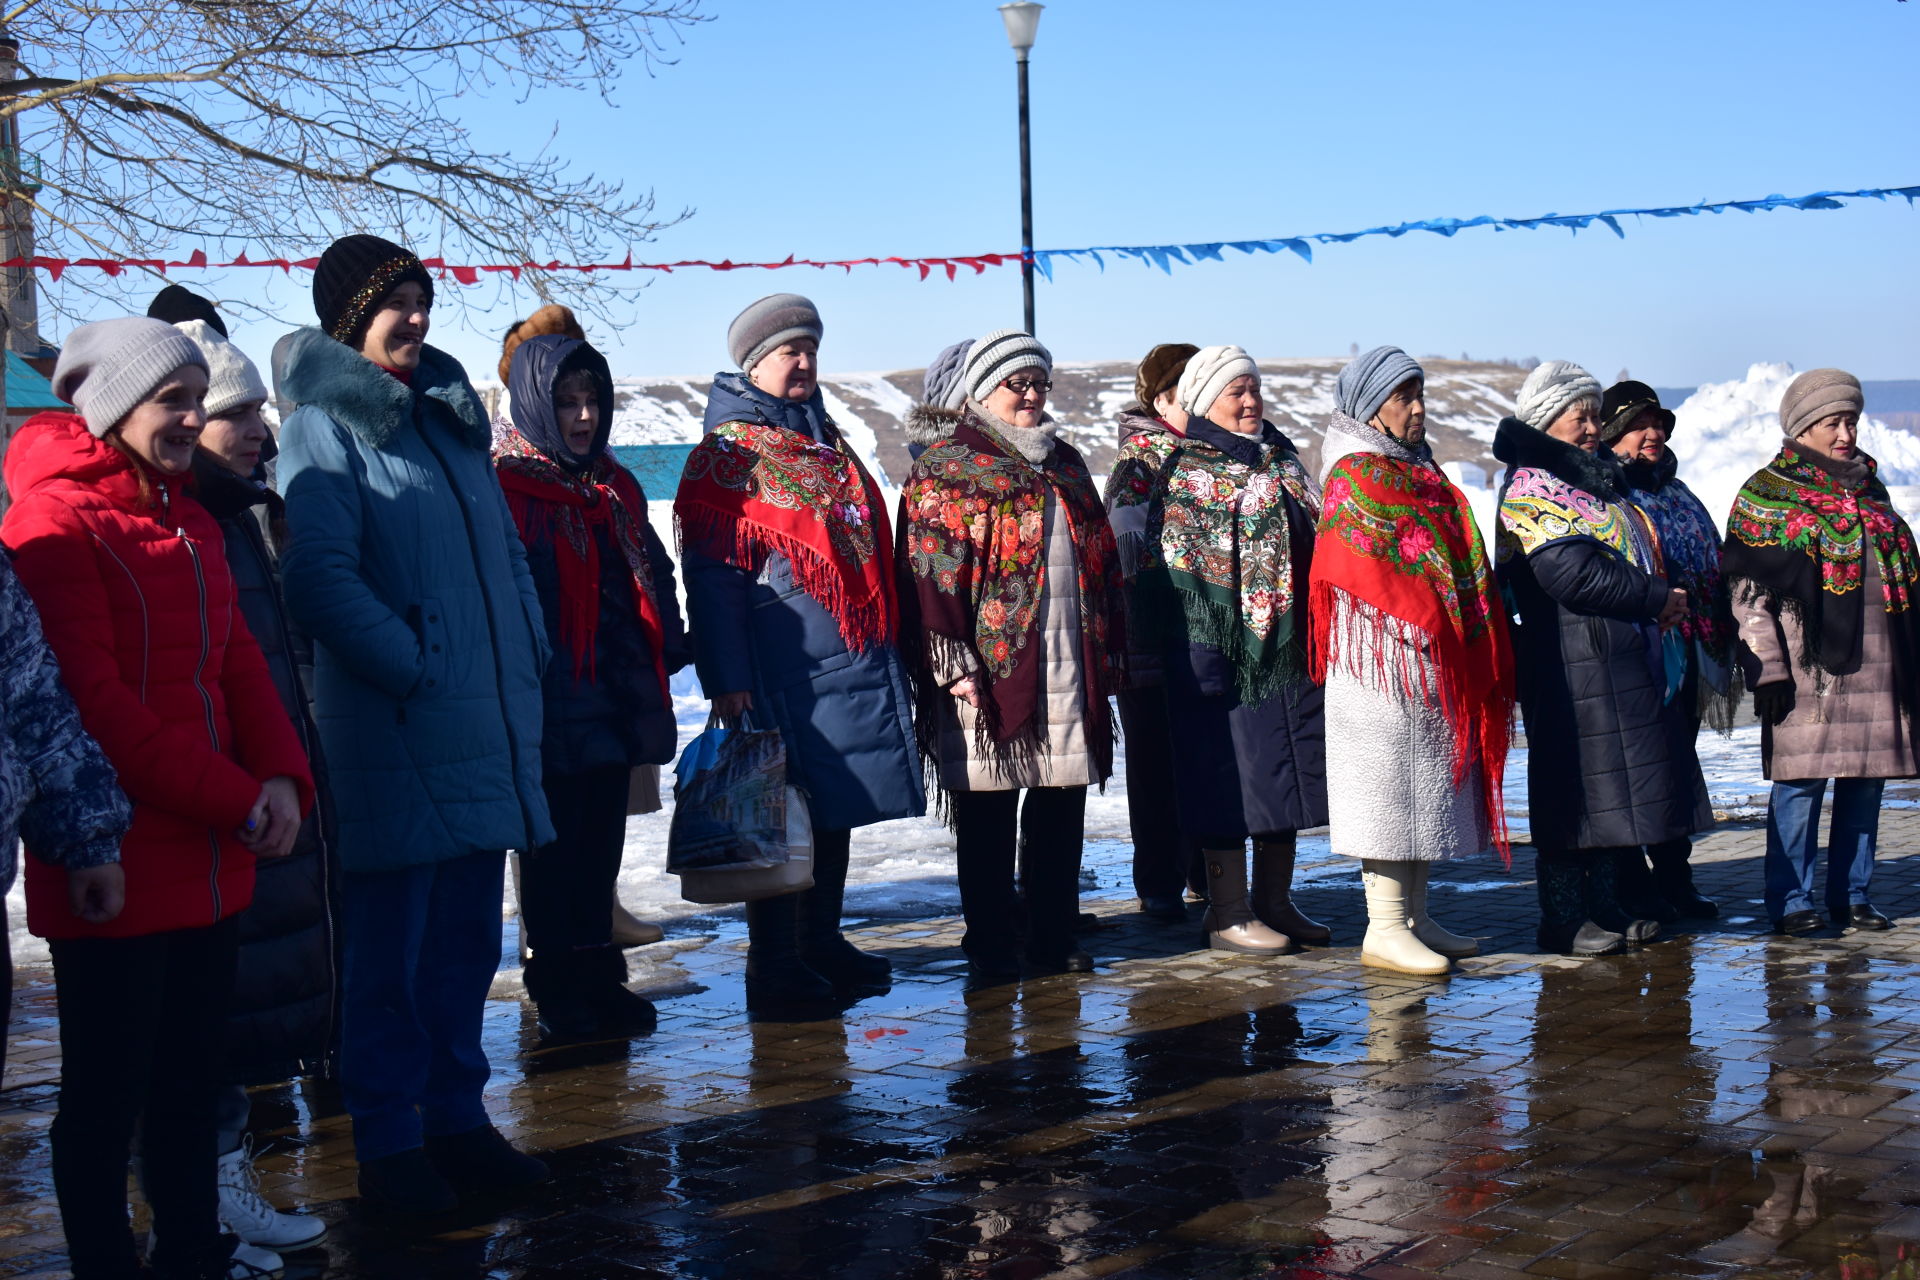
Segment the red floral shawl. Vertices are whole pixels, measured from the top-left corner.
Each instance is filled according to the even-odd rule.
[[[674,508],[684,546],[739,569],[758,574],[770,553],[787,558],[797,584],[833,616],[845,643],[855,652],[895,642],[898,614],[895,586],[881,550],[889,546],[892,537],[878,486],[842,438],[826,445],[798,432],[761,423],[734,421],[716,425],[692,452],[683,473]]]
[[[1442,712],[1454,734],[1454,785],[1463,783],[1470,765],[1479,765],[1483,807],[1503,858],[1508,853],[1502,787],[1515,696],[1514,661],[1504,608],[1470,507],[1464,495],[1432,465],[1367,451],[1344,455],[1328,474],[1310,585],[1309,663],[1314,679],[1324,683],[1329,667],[1340,663],[1357,676],[1366,647],[1334,625],[1342,595],[1364,608],[1346,610],[1347,627],[1371,626],[1376,681]],[[1430,669],[1407,646],[1386,643],[1389,618],[1419,637],[1432,660]]]
[[[1076,558],[1090,748],[1102,777],[1111,769],[1112,737],[1107,698],[1121,686],[1125,647],[1124,597],[1117,549],[1104,507],[1081,455],[1063,440],[1056,440],[1044,464],[1031,464],[970,413],[947,440],[927,450],[914,465],[902,497],[899,561],[903,587],[917,615],[908,658],[918,696],[922,749],[932,756],[931,735],[938,733],[933,699],[947,696],[934,676],[934,661],[944,651],[975,671],[982,697],[980,750],[999,761],[1012,762],[1041,743],[1038,606],[1045,586],[1044,508],[1050,492],[1067,519]]]
[[[571,656],[575,678],[594,679],[595,644],[602,603],[598,529],[606,528],[633,576],[635,611],[652,658],[664,705],[670,705],[664,647],[664,628],[640,525],[647,504],[635,477],[604,452],[585,473],[572,472],[554,462],[515,432],[495,446],[495,464],[507,504],[523,540],[554,547],[560,599],[559,639]]]

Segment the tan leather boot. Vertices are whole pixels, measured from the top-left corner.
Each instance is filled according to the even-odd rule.
[[[1204,922],[1210,949],[1250,954],[1279,955],[1299,950],[1292,939],[1269,928],[1254,915],[1248,900],[1246,849],[1242,846],[1231,850],[1209,849],[1202,852],[1208,881],[1209,905]]]
[[[611,940],[615,946],[622,948],[642,946],[661,941],[665,935],[661,926],[634,918],[616,898],[612,908],[612,929]]]

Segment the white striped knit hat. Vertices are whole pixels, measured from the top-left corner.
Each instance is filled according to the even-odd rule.
[[[1052,358],[1047,348],[1031,335],[1013,328],[991,331],[974,341],[968,352],[962,381],[970,398],[980,402],[1005,380],[1024,369],[1039,368],[1051,376]]]

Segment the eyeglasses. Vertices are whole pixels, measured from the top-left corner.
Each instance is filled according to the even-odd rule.
[[[1053,385],[1051,381],[1046,379],[1015,378],[1006,380],[1002,385],[1017,396],[1024,396],[1033,391],[1037,391],[1043,394],[1049,392]]]

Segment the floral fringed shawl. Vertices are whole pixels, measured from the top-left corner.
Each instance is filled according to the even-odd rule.
[[[1920,724],[1920,616],[1915,607],[1920,591],[1920,565],[1911,528],[1893,506],[1874,459],[1863,454],[1854,462],[1835,463],[1804,453],[1790,443],[1741,487],[1729,517],[1721,565],[1744,599],[1761,590],[1799,617],[1802,639],[1801,666],[1817,676],[1842,675],[1861,653],[1865,609],[1876,604],[1887,612],[1897,680],[1910,724]],[[1865,558],[1874,556],[1883,598],[1869,602],[1864,591]]]
[[[1516,693],[1514,656],[1504,608],[1470,504],[1438,468],[1385,436],[1379,452],[1348,452],[1328,472],[1311,578],[1310,664],[1313,677],[1324,684],[1330,668],[1339,667],[1441,712],[1453,733],[1453,781],[1457,788],[1477,766],[1483,811],[1502,857],[1508,856],[1502,787]],[[1391,643],[1389,622],[1416,644]],[[1354,423],[1347,435],[1381,434]],[[1330,427],[1325,448],[1336,448],[1337,433]],[[1353,632],[1362,626],[1373,632],[1364,638]],[[1374,670],[1361,669],[1370,654]]]
[[[1036,749],[1042,738],[1038,621],[1046,574],[1045,507],[1049,494],[1058,502],[1075,550],[1089,746],[1102,777],[1111,769],[1112,728],[1107,699],[1122,686],[1125,645],[1124,601],[1116,547],[1103,506],[1081,455],[1058,439],[1042,463],[1031,462],[970,411],[949,438],[927,450],[914,465],[901,499],[899,559],[903,594],[916,625],[907,627],[904,647],[919,703],[916,720],[923,752],[933,759],[937,699],[950,697],[943,685],[954,671],[973,671],[981,696],[978,749],[1004,773]]]
[[[1721,536],[1705,506],[1677,475],[1677,458],[1669,448],[1657,463],[1630,461],[1623,466],[1632,502],[1648,515],[1658,535],[1670,585],[1687,591],[1688,613],[1670,634],[1697,647],[1710,666],[1701,673],[1699,703],[1702,718],[1722,734],[1731,733],[1741,686],[1736,677],[1737,632],[1733,619],[1729,586],[1721,568]]]
[[[845,643],[855,652],[895,643],[899,609],[886,552],[892,539],[879,487],[838,433],[827,445],[791,429],[733,420],[713,427],[688,458],[674,507],[683,546],[742,570],[758,573],[771,553],[788,559],[796,583],[833,616]]]
[[[510,512],[523,539],[553,546],[561,611],[558,621],[559,640],[571,657],[576,678],[594,679],[595,643],[602,605],[600,556],[596,527],[605,527],[633,577],[635,611],[653,660],[663,705],[671,705],[664,647],[664,626],[642,532],[646,500],[631,472],[604,453],[583,473],[562,468],[516,432],[497,441],[494,452],[496,470]]]
[[[1208,645],[1225,654],[1235,674],[1236,692],[1243,704],[1258,706],[1304,675],[1302,598],[1320,498],[1292,443],[1268,422],[1258,435],[1239,435],[1197,419],[1170,457],[1148,519],[1138,578],[1141,606],[1152,612],[1155,596],[1165,603],[1160,624],[1175,628],[1174,640]]]

